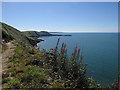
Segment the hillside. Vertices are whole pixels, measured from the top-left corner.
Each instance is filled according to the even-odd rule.
[[[53,35],[48,32],[44,31],[39,32],[35,31],[24,31],[23,33],[27,36],[35,38],[37,38],[41,36],[51,36]]]
[[[23,42],[34,46],[35,45],[42,40],[38,39],[33,39],[26,36],[21,32],[15,28],[11,26],[4,23],[0,23],[2,25],[1,29],[2,27],[2,40],[3,38],[4,42],[8,42],[12,40],[14,40],[23,41]]]

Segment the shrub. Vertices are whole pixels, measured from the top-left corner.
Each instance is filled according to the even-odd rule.
[[[73,54],[72,53],[71,58],[68,58],[67,55],[67,45],[64,43],[63,42],[60,50],[59,52],[58,49],[59,38],[57,44],[55,48],[51,49],[50,50],[46,55],[46,62],[49,67],[52,68],[52,72],[50,73],[51,77],[53,77],[55,79],[61,79],[69,81],[70,79],[70,87],[79,88],[88,88],[89,86],[86,76],[85,77],[86,71],[86,64],[85,64],[82,62],[84,54],[83,56],[83,53],[80,52],[80,48],[79,47],[75,47]],[[68,82],[64,83],[67,84],[67,83]]]
[[[3,85],[7,88],[19,88],[19,86],[21,82],[22,81],[18,78],[15,78],[13,79]]]

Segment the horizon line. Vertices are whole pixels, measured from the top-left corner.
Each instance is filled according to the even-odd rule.
[[[21,32],[28,31],[35,31],[39,32],[44,31],[53,33],[51,32],[55,33],[53,32],[58,33],[56,32],[61,33],[119,33],[119,31],[114,31],[112,32],[110,31],[111,32],[107,31],[109,32],[105,31],[106,32],[100,31],[53,31],[41,30],[37,31],[39,30],[20,30]]]

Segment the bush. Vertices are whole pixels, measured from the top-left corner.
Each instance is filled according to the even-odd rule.
[[[45,60],[47,64],[50,67],[48,68],[52,68],[52,72],[50,74],[52,78],[56,79],[60,79],[64,80],[69,81],[70,85],[69,85],[70,87],[79,88],[88,88],[89,86],[86,76],[85,77],[86,71],[86,64],[85,64],[82,62],[84,54],[83,56],[83,53],[80,52],[80,48],[79,47],[75,47],[73,54],[72,53],[71,58],[68,58],[67,55],[67,45],[64,43],[63,42],[60,50],[59,52],[58,49],[59,38],[57,44],[55,48],[51,49],[50,50],[45,56],[46,56],[46,60]],[[66,83],[68,82],[64,83],[65,85],[69,83]]]

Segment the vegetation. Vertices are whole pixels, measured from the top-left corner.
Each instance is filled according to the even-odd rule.
[[[41,36],[51,36],[53,35],[45,31],[38,32],[36,31],[25,31],[23,32],[26,36],[34,38],[37,38]]]
[[[10,57],[7,63],[8,63],[8,69],[4,72],[2,76],[3,80],[2,81],[3,88],[21,89],[28,88],[77,88],[81,89],[86,88],[105,88],[98,84],[91,78],[86,77],[86,74],[87,64],[83,63],[84,54],[82,53],[80,48],[76,46],[70,58],[67,57],[67,45],[64,43],[62,43],[61,48],[58,52],[58,46],[60,39],[60,37],[58,40],[56,46],[48,51],[42,50],[41,51],[32,46],[34,41],[37,43],[36,39],[34,38],[25,36],[24,34],[8,25],[4,24],[3,25],[3,39],[7,42],[12,40],[15,47],[14,50],[14,55]],[[113,87],[114,88],[119,84],[114,84]]]
[[[82,53],[80,56],[77,54],[80,54],[80,48],[77,48],[76,46],[74,53],[70,59],[67,58],[67,49],[66,44],[63,43],[60,52],[57,51],[57,47],[56,45],[55,49],[51,49],[51,50],[47,52],[45,51],[40,51],[31,46],[27,46],[29,45],[22,42],[14,41],[14,45],[16,46],[14,51],[15,53],[12,57],[8,58],[10,59],[8,63],[9,63],[8,70],[4,73],[3,74],[3,83],[2,83],[4,88],[87,88],[92,87],[90,88],[96,87],[96,88],[100,87],[100,85],[95,83],[91,78],[87,78],[85,75],[86,71],[86,64],[82,63],[83,55]],[[79,60],[79,64],[78,62]]]
[[[114,88],[119,89],[120,89],[120,73],[118,77],[112,85],[112,88],[116,89]]]
[[[43,36],[70,36],[72,35],[67,35],[55,34],[50,34],[49,32],[45,31],[38,32],[36,31],[24,31],[23,33],[28,37],[37,38]]]
[[[24,43],[25,42],[29,44],[29,42],[28,38],[21,33],[21,32],[14,28],[4,23],[0,23],[2,24],[2,38],[7,42],[14,39],[17,40],[21,41],[21,39]]]
[[[2,43],[7,42],[8,42],[12,40],[22,41],[29,45],[35,46],[33,45],[35,45],[39,42],[43,40],[39,39],[30,38],[24,35],[23,33],[16,29],[4,23],[0,23],[2,25],[1,29],[2,27],[2,39],[5,41]]]
[[[6,49],[7,51],[7,46],[5,42],[2,46],[2,51],[3,53]]]

